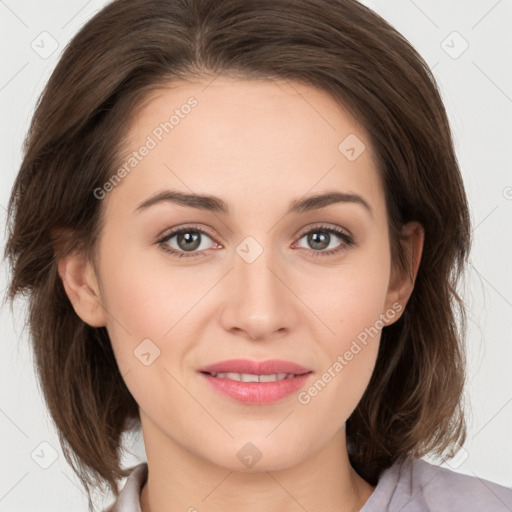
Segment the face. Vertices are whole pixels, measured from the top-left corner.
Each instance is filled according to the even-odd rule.
[[[391,282],[390,247],[384,193],[366,132],[328,94],[299,83],[243,81],[219,77],[212,82],[179,83],[155,92],[131,122],[123,171],[100,191],[104,218],[96,262],[96,276],[107,327],[122,376],[140,408],[144,437],[168,443],[220,466],[240,470],[240,449],[262,453],[258,470],[284,469],[321,450],[341,430],[362,396],[374,369],[382,326],[398,319],[401,306]],[[217,377],[200,372],[207,366],[235,359],[256,362],[279,360],[276,366],[217,368]],[[288,374],[286,381],[241,383],[233,381],[253,376],[221,375],[232,369],[231,373]],[[214,200],[177,198],[176,194],[210,196]],[[283,361],[301,366],[301,370],[284,365]]]

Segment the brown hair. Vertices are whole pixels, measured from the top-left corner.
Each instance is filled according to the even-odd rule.
[[[80,246],[92,252],[101,224],[101,203],[92,192],[107,181],[119,164],[120,150],[128,121],[149,91],[175,81],[229,74],[244,79],[288,79],[312,85],[334,96],[368,132],[385,188],[393,266],[403,272],[406,260],[400,246],[400,227],[416,219],[426,229],[422,259],[412,295],[400,320],[383,329],[376,366],[368,388],[346,425],[350,462],[363,478],[375,485],[381,472],[406,455],[440,454],[464,441],[466,434],[463,412],[465,309],[456,289],[470,248],[470,224],[468,207],[445,110],[432,72],[411,45],[381,17],[354,0],[116,0],[94,16],[69,43],[41,96],[24,145],[24,156],[9,202],[10,231],[6,252],[12,266],[11,299],[21,292],[29,293],[29,321],[38,374],[47,405],[55,422],[66,458],[87,488],[106,483],[116,495],[118,480],[130,471],[120,467],[120,450],[129,419],[138,425],[138,407],[120,375],[105,328],[94,328],[81,321],[71,306],[58,275],[56,245],[67,250]],[[64,227],[71,234],[62,246],[52,236]]]

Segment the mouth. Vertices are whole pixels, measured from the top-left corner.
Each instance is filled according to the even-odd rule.
[[[233,359],[222,361],[200,368],[200,372],[219,375],[225,374],[254,375],[258,376],[271,375],[278,375],[280,380],[286,377],[286,375],[301,375],[312,371],[311,369],[290,361],[280,360],[276,359],[263,361],[254,361],[246,359]]]
[[[245,360],[231,360],[217,363],[200,369],[199,372],[212,388],[223,395],[242,403],[246,404],[261,405],[273,403],[286,397],[299,390],[314,371],[292,362],[279,360],[271,360],[260,362]]]
[[[296,377],[298,374],[289,373],[257,374],[244,373],[228,372],[210,372],[202,372],[214,377],[223,379],[227,379],[240,382],[274,382],[282,380],[289,379]]]

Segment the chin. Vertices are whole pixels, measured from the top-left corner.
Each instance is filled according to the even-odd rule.
[[[223,453],[213,454],[207,458],[214,464],[236,472],[247,473],[253,473],[269,471],[278,471],[288,469],[300,463],[302,459],[308,455],[305,452],[298,450],[296,444],[284,445],[277,437],[272,442],[269,438],[265,438],[266,434],[260,434],[236,439],[227,444]]]

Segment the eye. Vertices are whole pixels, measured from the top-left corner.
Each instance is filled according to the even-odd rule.
[[[221,246],[213,241],[210,235],[203,230],[192,226],[187,226],[172,231],[168,233],[162,238],[158,240],[158,244],[166,251],[172,255],[178,257],[188,257],[205,256],[204,251],[212,247],[208,240],[213,243],[217,248]]]
[[[171,231],[157,241],[157,242],[164,250],[176,258],[205,256],[205,250],[212,248],[221,248],[222,246],[213,240],[213,237],[203,230],[194,226],[186,226]],[[304,233],[299,237],[299,241],[305,239],[310,248],[299,246],[300,249],[310,249],[311,256],[329,256],[340,252],[355,244],[351,236],[341,229],[327,226],[318,226]]]
[[[299,247],[302,249],[312,248],[312,254],[314,257],[321,256],[327,256],[335,254],[344,250],[355,244],[352,237],[344,231],[340,229],[326,226],[318,226],[300,235],[299,243],[304,238],[309,247]]]

